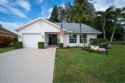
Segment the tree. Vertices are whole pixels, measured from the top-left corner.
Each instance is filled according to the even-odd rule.
[[[49,20],[52,22],[59,22],[58,15],[58,7],[56,6],[54,6],[51,16]]]
[[[58,7],[58,18],[61,22],[65,21],[68,22],[68,17],[67,13],[69,9],[71,6],[70,2],[66,3],[65,3],[63,7],[61,6]]]
[[[75,6],[71,6],[68,12],[68,17],[70,22],[78,22],[79,24],[80,30],[80,34],[84,45],[85,47],[85,41],[83,40],[83,36],[82,33],[83,35],[82,30],[82,26],[81,25],[84,19],[86,19],[86,20],[91,17],[93,12],[92,13],[93,8],[91,3],[88,2],[88,0],[75,0],[74,5]]]
[[[116,8],[113,10],[112,11],[113,13],[112,14],[113,20],[112,18],[113,22],[114,26],[113,25],[113,30],[110,41],[111,43],[113,40],[113,38],[117,27],[121,24],[122,20],[119,19],[124,18],[125,13],[124,10],[125,12],[125,7],[123,8]]]
[[[117,40],[118,41],[123,41],[124,40],[124,36],[123,33],[124,35],[124,30],[122,26],[120,25],[116,28],[115,33],[113,39]]]
[[[102,24],[101,22],[102,25],[103,31],[103,38],[106,38],[106,33],[105,29],[106,25],[106,21],[109,19],[111,12],[111,11],[113,8],[113,6],[112,6],[107,9],[105,10],[107,11],[99,11],[97,12],[97,16],[100,20],[101,19]]]

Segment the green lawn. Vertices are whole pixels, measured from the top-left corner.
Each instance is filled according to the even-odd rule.
[[[7,52],[15,49],[13,48],[15,47],[3,47],[5,48],[0,48],[0,53]]]
[[[123,82],[125,83],[125,45],[121,44],[114,44],[116,45],[111,45],[111,49],[109,49],[109,55],[107,56],[106,57],[105,53],[97,53],[93,52],[89,53],[88,51],[84,51],[79,48],[61,49],[57,49],[55,61],[54,79],[54,83],[63,82],[67,82],[67,83],[71,82],[86,83],[98,83],[107,82],[118,83]]]

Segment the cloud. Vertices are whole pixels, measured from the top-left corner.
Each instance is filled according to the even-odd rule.
[[[61,3],[61,5],[59,5],[60,7],[65,8],[65,3]]]
[[[29,2],[25,0],[26,1],[20,0],[18,0],[17,3],[18,5],[28,11],[31,10],[31,6]]]
[[[53,8],[49,8],[46,16],[44,17],[48,19],[51,17],[51,14],[53,10]]]
[[[90,2],[94,4],[95,9],[98,11],[103,11],[110,7],[110,6],[114,6],[120,8],[125,7],[125,0],[91,0]]]
[[[9,2],[6,0],[0,0],[0,4],[7,4]]]
[[[8,14],[9,12],[6,8],[0,7],[0,12],[2,12]]]
[[[6,22],[0,21],[0,24],[2,24],[2,26],[8,30],[13,31],[11,32],[15,32],[14,29],[22,25],[22,23],[15,22],[11,23],[12,22]]]
[[[12,7],[7,8],[12,12],[13,15],[16,15],[22,18],[26,18],[28,17],[21,12],[21,11],[16,8]]]
[[[49,8],[48,12],[51,13],[53,10],[53,8]]]
[[[107,0],[93,0],[93,2],[91,3],[93,3],[96,10],[99,11],[103,11],[108,8],[111,4],[112,3],[107,3]]]
[[[16,9],[17,5],[14,1],[10,0],[0,0],[0,12],[10,15],[15,15],[20,17],[21,18],[28,18],[22,11],[17,8]],[[27,7],[27,9],[28,9],[28,8]]]
[[[125,7],[125,0],[114,0],[114,4],[115,6],[120,8]]]

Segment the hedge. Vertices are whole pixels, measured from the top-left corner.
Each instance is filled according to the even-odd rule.
[[[108,43],[110,41],[108,39],[100,38],[90,38],[90,44],[93,45],[97,45],[103,43]]]
[[[13,41],[14,42],[18,42],[18,38],[14,38]]]
[[[10,45],[11,41],[12,43],[13,38],[8,36],[0,36],[0,49],[1,47],[5,47],[9,45]]]
[[[38,47],[39,49],[44,48],[44,42],[38,42]]]
[[[19,49],[23,47],[22,44],[22,42],[14,42],[13,44],[14,48]]]
[[[63,43],[60,43],[58,44],[59,48],[63,48]]]

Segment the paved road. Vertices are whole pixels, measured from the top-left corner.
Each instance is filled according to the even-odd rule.
[[[23,48],[25,49],[21,49],[8,52],[0,54],[0,83],[4,82],[5,83],[10,83],[14,82],[16,83],[20,82],[29,83],[35,82],[33,83],[52,83],[53,77],[54,68],[54,64],[56,48],[39,49],[31,49]]]

